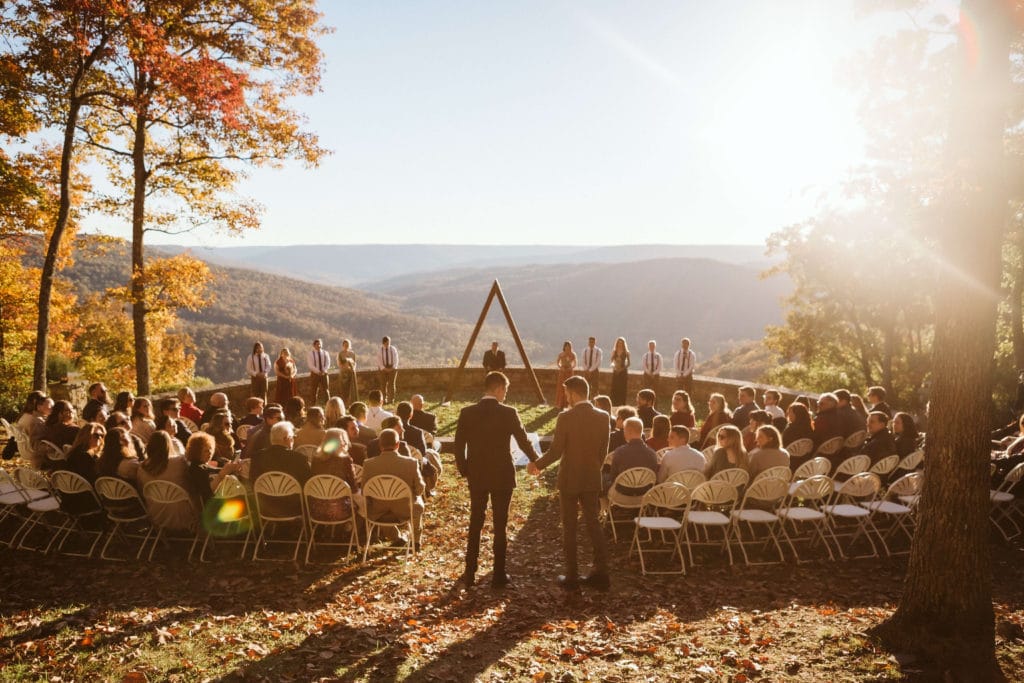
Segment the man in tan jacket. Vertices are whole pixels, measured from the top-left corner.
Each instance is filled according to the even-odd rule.
[[[413,541],[418,551],[420,545],[421,519],[424,508],[423,494],[425,486],[417,460],[398,453],[399,439],[398,433],[392,429],[384,429],[379,436],[381,451],[380,455],[365,460],[363,473],[364,491],[366,482],[377,475],[393,475],[405,482],[409,487],[413,496],[412,514],[413,518]],[[409,519],[409,503],[404,500],[385,503],[367,498],[366,505],[366,513],[369,519],[375,521],[397,521]],[[400,538],[392,539],[401,542]]]
[[[537,475],[547,466],[561,459],[558,475],[566,573],[557,579],[564,588],[575,588],[581,583],[605,590],[610,586],[606,542],[598,521],[599,501],[602,485],[601,468],[608,452],[609,436],[609,414],[591,405],[589,399],[589,385],[583,377],[572,376],[563,383],[571,407],[558,415],[551,447],[540,459],[528,466],[528,472]],[[594,565],[592,573],[582,579],[578,575],[576,536],[578,510],[582,506],[584,522],[593,547]]]

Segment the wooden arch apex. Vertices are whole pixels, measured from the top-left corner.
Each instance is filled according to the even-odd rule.
[[[530,362],[498,281],[494,280],[491,288],[458,367],[455,371],[444,399],[445,403],[449,402],[457,389],[463,371],[467,363],[492,302],[496,296],[501,308],[526,369],[532,379],[535,391],[541,405],[546,404],[546,400],[539,382]]]

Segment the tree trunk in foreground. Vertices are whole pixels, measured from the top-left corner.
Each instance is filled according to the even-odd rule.
[[[146,325],[146,315],[144,267],[145,204],[148,175],[145,163],[147,118],[140,111],[136,111],[132,157],[134,186],[133,191],[132,235],[131,255],[132,265],[131,295],[135,359],[137,386],[137,395],[145,396],[150,394],[150,368],[148,352],[148,335]]]
[[[1009,89],[1009,50],[1013,20],[1009,4],[1001,0],[964,0],[961,7],[957,63],[953,86],[945,188],[935,222],[941,269],[933,360],[933,384],[919,525],[913,542],[903,594],[896,614],[877,631],[890,648],[922,654],[944,668],[956,680],[993,680],[1002,678],[994,654],[994,615],[991,598],[989,467],[989,431],[996,318],[999,290],[1001,238],[1007,214],[1008,199],[1004,145]]]

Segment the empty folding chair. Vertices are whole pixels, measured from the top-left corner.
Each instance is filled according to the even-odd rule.
[[[78,556],[91,557],[104,532],[102,527],[105,516],[103,508],[89,482],[79,474],[68,471],[55,471],[51,477],[51,482],[60,502],[61,511],[67,517],[57,549],[61,551],[72,533],[85,538],[96,535],[86,553],[67,553]],[[100,529],[90,529],[86,527],[90,524]]]
[[[50,463],[60,463],[66,460],[66,453],[58,446],[50,441],[40,440],[37,444],[37,448],[43,453],[44,459]]]
[[[246,489],[234,475],[227,475],[222,480],[212,498],[208,500],[202,514],[205,537],[200,554],[200,561],[205,563],[207,551],[211,543],[236,542],[241,539],[240,559],[245,558],[248,546],[252,539],[253,533],[252,518]]]
[[[152,532],[152,526],[149,522],[144,502],[134,487],[121,479],[112,477],[98,477],[95,483],[95,489],[97,496],[113,526],[101,551],[101,559],[121,559],[107,555],[107,550],[115,538],[120,540],[141,539],[136,555],[136,560],[140,557],[148,542]]]
[[[721,480],[712,480],[699,485],[692,491],[684,520],[684,536],[691,566],[693,565],[693,545],[713,545],[723,546],[728,555],[730,566],[734,563],[729,540],[731,519],[730,514],[737,497],[737,490],[733,485]],[[716,528],[722,532],[722,542],[711,541],[711,531]],[[704,540],[699,539],[703,530]],[[693,534],[689,531],[693,526]]]
[[[793,474],[791,481],[790,492],[791,496],[797,489],[801,482],[813,476],[828,476],[832,468],[831,463],[827,458],[821,457],[816,457],[805,462],[798,467]]]
[[[729,468],[715,473],[708,481],[724,481],[730,484],[740,491],[749,483],[749,474],[746,470],[738,468]]]
[[[665,483],[674,482],[683,484],[687,489],[691,491],[706,480],[703,473],[697,470],[681,470],[668,476]]]
[[[612,529],[613,539],[617,541],[616,524],[624,522],[631,523],[633,518],[642,505],[642,496],[650,488],[656,484],[656,475],[654,471],[645,467],[634,467],[621,472],[617,477],[609,490],[604,503],[607,517]],[[628,518],[616,519],[615,514],[616,509],[634,511]],[[634,495],[624,492],[631,490],[638,491]]]
[[[784,561],[784,557],[778,536],[778,531],[781,521],[774,509],[784,500],[788,493],[789,484],[787,479],[776,477],[759,475],[748,488],[739,506],[731,511],[732,535],[741,550],[746,564],[766,564],[770,562],[751,562],[745,546],[756,543],[764,548],[771,542],[778,553],[780,562]],[[744,540],[742,526],[746,526],[751,540]],[[761,528],[765,535],[758,539],[755,528]],[[762,475],[769,474],[767,470]]]
[[[259,551],[263,544],[277,543],[282,544],[291,542],[268,538],[268,529],[279,524],[297,525],[299,530],[296,539],[292,561],[297,561],[298,554],[306,533],[305,515],[302,498],[302,489],[297,480],[286,472],[272,471],[261,475],[253,485],[253,489],[260,529],[253,553],[253,560],[259,559]]]
[[[143,486],[143,495],[150,520],[158,533],[153,537],[148,558],[151,562],[157,546],[162,539],[175,539],[191,541],[187,559],[191,558],[199,539],[198,516],[190,496],[181,486],[169,481],[157,480],[148,482]]]
[[[754,479],[755,482],[762,479],[769,478],[781,479],[788,484],[792,480],[793,473],[788,466],[783,465],[779,466],[769,467],[758,474]]]
[[[835,483],[846,480],[854,475],[867,472],[871,465],[870,457],[866,455],[856,455],[846,459],[837,466],[833,478]]]
[[[23,522],[9,542],[9,547],[14,547],[14,542],[18,541],[17,549],[39,550],[39,547],[27,545],[26,541],[33,530],[41,524],[51,534],[43,553],[48,552],[53,543],[58,538],[66,520],[60,512],[60,503],[52,491],[49,481],[39,472],[29,467],[20,467],[15,469],[14,478],[27,500],[24,506],[27,512]]]
[[[999,531],[1003,538],[1008,541],[1021,534],[1021,528],[1014,518],[1021,515],[1020,511],[1017,506],[1018,501],[1011,491],[1024,477],[1024,463],[1020,463],[1011,469],[997,488],[990,491],[990,497],[992,504],[990,518],[993,524]]]
[[[364,518],[366,530],[366,544],[364,548],[363,561],[367,561],[373,531],[383,528],[392,528],[396,530],[409,529],[409,541],[406,547],[407,555],[416,553],[415,533],[414,529],[415,519],[414,497],[410,488],[404,480],[392,475],[376,475],[365,482],[363,488],[366,510]],[[408,505],[408,517],[388,514],[371,520],[371,509],[374,505],[373,501],[383,504],[403,506]]]
[[[806,541],[809,547],[819,541],[823,543],[831,559],[835,559],[827,538],[827,517],[818,507],[827,503],[833,491],[833,482],[828,476],[816,475],[795,483],[789,497],[776,512],[782,522],[781,526],[782,534],[798,563],[802,561],[795,547],[795,541]],[[792,534],[787,527],[787,521],[792,529]]]
[[[340,547],[347,546],[346,559],[350,556],[356,541],[355,511],[350,487],[346,481],[334,475],[316,475],[309,479],[303,488],[309,526],[309,540],[306,553],[305,561],[308,565],[315,545]],[[347,543],[317,541],[317,529],[330,530],[332,538],[337,528],[342,526],[349,526],[349,535]]]
[[[870,504],[876,502],[881,485],[877,475],[867,472],[861,472],[835,487],[832,502],[821,506],[821,510],[829,516],[829,530],[840,554],[845,559],[849,557],[847,552],[862,535],[867,539],[871,549],[870,555],[866,553],[855,557],[879,557],[878,550],[873,539],[872,534],[884,544],[881,534],[873,522],[875,508]],[[845,546],[839,540],[840,536],[847,539]]]
[[[891,484],[882,499],[868,502],[861,502],[860,504],[874,511],[876,518],[882,517],[890,522],[883,530],[883,546],[889,555],[909,553],[909,548],[912,541],[915,527],[914,509],[902,501],[908,498],[916,499],[923,481],[923,472],[913,472],[905,475]],[[907,550],[893,553],[891,544],[888,540],[900,532],[905,536],[907,541]]]
[[[634,520],[635,528],[630,551],[635,547],[639,556],[642,574],[685,574],[685,563],[681,548],[679,536],[682,525],[681,520],[685,513],[689,498],[689,492],[685,486],[676,482],[666,482],[655,486],[644,494],[638,516]],[[648,570],[644,554],[644,543],[652,545],[646,552],[650,554],[657,553],[668,553],[670,566],[674,557],[678,557],[680,564],[679,571],[662,571]],[[654,547],[654,532],[658,532],[663,547]]]

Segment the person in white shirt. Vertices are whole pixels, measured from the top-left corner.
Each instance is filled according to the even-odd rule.
[[[674,358],[674,367],[678,383],[678,387],[688,393],[692,393],[693,379],[693,375],[696,359],[694,351],[690,348],[691,342],[689,338],[682,338],[680,349],[676,351]]]
[[[648,344],[648,351],[643,356],[642,361],[643,383],[643,388],[652,389],[656,389],[662,366],[662,355],[656,351],[656,342],[652,339]]]
[[[597,395],[599,392],[598,386],[599,380],[599,374],[602,358],[602,352],[601,348],[596,346],[596,340],[594,336],[589,337],[587,346],[583,350],[581,357],[582,370],[591,390],[591,395]]]
[[[663,455],[659,467],[657,480],[659,484],[665,481],[676,472],[687,470],[694,470],[702,472],[706,469],[706,459],[703,453],[689,446],[690,431],[684,425],[673,425],[670,430],[668,441],[670,450]]]
[[[252,352],[248,358],[246,364],[246,370],[250,377],[251,385],[250,396],[260,397],[265,403],[268,389],[267,380],[267,374],[270,370],[272,366],[268,354],[265,353],[262,343],[257,341],[254,345]]]
[[[779,405],[781,398],[780,392],[773,390],[766,390],[763,395],[763,410],[769,414],[773,422],[777,429],[780,421],[784,429],[786,416],[785,412]]]
[[[376,389],[369,392],[367,399],[367,410],[365,418],[362,422],[366,426],[378,432],[382,430],[382,421],[388,417],[392,417],[394,414],[386,410],[382,406],[382,392]]]
[[[324,395],[324,403],[330,399],[328,372],[331,367],[331,354],[322,348],[322,340],[315,339],[309,354],[308,361],[310,372],[310,406],[316,405],[321,391]]]
[[[388,404],[395,399],[396,391],[396,381],[399,364],[399,354],[397,348],[391,345],[389,336],[384,336],[377,357],[377,364],[384,404]]]

